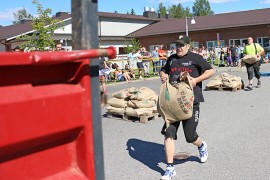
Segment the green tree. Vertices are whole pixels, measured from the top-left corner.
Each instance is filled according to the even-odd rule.
[[[194,17],[195,16],[202,16],[211,15],[215,13],[211,10],[210,4],[208,0],[196,0],[194,3],[193,7],[192,8]]]
[[[171,17],[174,18],[182,18],[186,16],[185,14],[185,10],[181,4],[180,2],[178,5],[173,5],[170,7],[168,9],[169,12]]]
[[[17,40],[23,41],[25,42],[20,45],[20,48],[25,49],[23,48],[29,47],[27,48],[33,47],[38,50],[43,51],[48,47],[54,48],[55,45],[53,37],[54,33],[55,30],[63,27],[63,23],[62,23],[58,20],[50,17],[49,15],[52,14],[52,9],[48,8],[44,10],[42,5],[40,4],[38,0],[33,0],[32,3],[36,5],[38,17],[33,18],[32,27],[34,31],[31,35],[23,35],[17,38]]]
[[[133,8],[132,7],[131,12],[130,14],[135,15],[136,14]]]
[[[164,18],[166,16],[167,10],[165,6],[164,7],[162,3],[159,3],[158,8],[158,10],[159,8],[158,13],[160,13],[160,16]]]
[[[15,21],[14,19],[13,24],[17,24],[20,23],[21,20],[26,19],[33,19],[33,16],[27,12],[28,11],[24,8],[23,8],[19,10],[15,13],[13,13],[13,14]]]
[[[124,47],[124,51],[125,53],[129,53],[133,50],[137,51],[140,47],[141,46],[139,40],[135,39],[137,38],[132,37],[130,41],[131,42],[126,42],[127,46],[126,44],[126,47]]]
[[[186,7],[184,11],[185,11],[185,16],[190,17],[194,16],[193,15],[192,12],[191,12],[189,7]]]

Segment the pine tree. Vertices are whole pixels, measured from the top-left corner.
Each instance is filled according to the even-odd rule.
[[[29,12],[28,14],[27,10],[24,8],[21,9],[16,12],[18,13],[13,13],[15,21],[14,19],[13,24],[17,24],[20,23],[21,20],[26,19],[33,19],[33,14],[32,16]]]
[[[202,16],[211,15],[215,13],[211,10],[210,4],[208,0],[196,0],[194,3],[193,7],[192,8],[194,17],[195,16]]]
[[[166,15],[167,11],[165,5],[164,7],[162,3],[159,3],[159,5],[158,10],[159,8],[158,13],[160,13],[160,16],[164,18]]]
[[[132,7],[131,12],[130,14],[135,15],[136,14],[133,8]]]

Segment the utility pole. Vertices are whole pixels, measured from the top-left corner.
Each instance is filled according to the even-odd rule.
[[[72,42],[73,50],[77,50],[96,49],[98,48],[98,21],[97,4],[97,0],[72,0]],[[105,180],[104,169],[103,144],[102,135],[101,112],[100,106],[99,73],[99,59],[90,59],[90,66],[91,88],[90,86],[91,93],[92,115],[93,132],[94,140],[94,149],[95,155],[94,159],[95,165],[95,173],[96,179],[101,180]]]

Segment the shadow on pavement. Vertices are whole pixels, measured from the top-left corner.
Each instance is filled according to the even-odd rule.
[[[162,174],[164,171],[160,166],[159,168],[159,163],[161,162],[165,163],[164,154],[164,146],[161,144],[159,144],[151,142],[144,141],[137,139],[129,139],[127,142],[127,149],[130,156],[135,159],[139,161],[150,168],[151,169],[158,172]]]
[[[130,156],[140,162],[147,166],[151,169],[162,174],[164,173],[164,168],[163,170],[160,166],[159,168],[159,163],[163,163],[166,164],[164,150],[164,146],[165,145],[152,142],[143,141],[138,139],[129,139],[127,142],[127,149]],[[198,157],[191,155],[189,158],[181,160],[174,160],[175,165],[184,163],[190,161],[200,162],[200,160]]]

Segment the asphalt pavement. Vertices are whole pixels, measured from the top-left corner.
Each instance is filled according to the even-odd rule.
[[[182,128],[179,128],[178,135],[178,139],[175,143],[175,152],[189,155],[189,159],[175,161],[175,167],[177,174],[174,180],[239,180],[270,179],[270,158],[269,154],[270,150],[270,112],[269,108],[270,94],[270,76],[261,77],[262,84],[261,88],[254,87],[253,91],[238,90],[237,92],[212,90],[203,92],[205,100],[200,107],[200,118],[197,130],[200,137],[208,143],[209,158],[206,163],[199,163],[198,150],[194,145],[186,143]],[[156,180],[160,178],[166,168],[163,142],[164,138],[161,134],[160,131],[164,122],[161,117],[156,120],[151,120],[145,124],[137,122],[125,121],[117,119],[102,117],[103,138],[104,152],[105,176],[106,180],[124,179],[127,180]],[[161,83],[159,78],[150,78],[146,80],[136,81],[129,83],[119,83],[107,86],[109,94],[128,87],[147,87],[152,89],[158,94]],[[216,68],[217,72],[211,79],[224,72],[241,77],[246,84],[247,82],[247,75],[245,67],[242,69],[234,67],[225,67],[221,68]],[[261,65],[261,72],[270,72],[270,63]],[[208,80],[203,83],[203,88],[207,84]],[[253,85],[255,86],[257,82],[255,77]],[[102,114],[107,111],[103,107]]]

